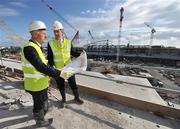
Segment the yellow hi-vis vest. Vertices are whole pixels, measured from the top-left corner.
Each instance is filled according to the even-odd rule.
[[[71,44],[68,39],[64,38],[62,45],[60,46],[59,42],[55,39],[49,41],[49,46],[50,46],[53,53],[54,64],[56,68],[60,69],[64,67],[66,65],[71,62],[71,53],[70,55],[71,48]]]
[[[36,70],[34,66],[27,60],[26,59],[23,52],[24,47],[31,46],[36,50],[43,63],[47,64],[47,61],[40,47],[36,44],[32,42],[30,42],[26,43],[23,47],[22,52],[22,67],[24,75],[24,86],[25,90],[30,91],[40,91],[47,88],[48,86],[49,77],[40,72]]]

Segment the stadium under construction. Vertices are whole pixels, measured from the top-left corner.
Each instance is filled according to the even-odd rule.
[[[162,66],[167,66],[180,67],[180,50],[179,48],[167,47],[157,46],[153,46],[151,47],[151,51],[149,54],[150,49],[149,46],[138,46],[128,45],[126,46],[118,46],[120,47],[120,51],[119,56],[120,61],[124,61],[128,63],[134,61],[144,63],[160,64]],[[98,41],[102,43],[100,44],[97,43],[99,42],[96,42],[92,44],[87,45],[86,48],[73,48],[77,51],[83,49],[85,49],[89,58],[95,59],[98,60],[107,60],[116,61],[117,55],[117,45],[109,45],[109,41],[107,40],[103,40],[105,41]],[[104,42],[104,45],[102,45],[103,43],[101,42]]]

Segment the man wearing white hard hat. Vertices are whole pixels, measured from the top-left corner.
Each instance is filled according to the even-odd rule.
[[[29,31],[31,35],[31,39],[23,46],[22,51],[22,59],[23,65],[22,67],[24,75],[24,86],[25,90],[31,94],[33,99],[33,115],[35,120],[38,127],[47,126],[51,124],[53,120],[52,118],[47,120],[44,117],[48,110],[48,96],[47,92],[49,79],[49,75],[51,77],[57,78],[61,73],[58,69],[54,69],[54,68],[47,65],[47,61],[44,54],[42,50],[42,44],[46,42],[45,41],[47,37],[46,26],[42,21],[34,21],[29,24]]]
[[[70,41],[66,38],[65,39],[64,33],[64,29],[62,24],[58,21],[54,21],[52,26],[55,38],[49,41],[48,44],[48,54],[47,59],[48,57],[48,64],[53,67],[54,65],[55,67],[56,68],[61,69],[69,63],[71,62],[71,56],[77,57],[78,55],[79,57],[78,53],[73,52],[72,49],[72,45]],[[68,83],[71,88],[74,95],[74,101],[78,104],[83,104],[83,101],[80,99],[78,91],[78,87],[77,87],[75,79],[75,75],[71,75],[73,76],[69,76],[68,80],[67,77],[63,78],[63,76],[58,77],[60,78],[55,78],[57,84],[61,95],[62,97],[61,106],[64,107],[66,102],[65,89],[65,78],[67,79]]]

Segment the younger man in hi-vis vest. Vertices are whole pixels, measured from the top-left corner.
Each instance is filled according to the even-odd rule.
[[[29,31],[31,35],[31,39],[23,46],[22,51],[22,59],[23,67],[22,65],[24,76],[24,84],[25,90],[31,94],[33,99],[33,115],[36,122],[36,125],[40,127],[45,126],[47,126],[51,124],[53,120],[52,118],[47,120],[43,118],[48,110],[48,96],[47,92],[48,86],[49,77],[48,76],[56,78],[60,75],[60,71],[51,67],[47,65],[47,61],[42,51],[42,45],[45,41],[47,37],[46,26],[42,21],[34,21],[29,24]]]
[[[53,25],[53,29],[55,38],[49,41],[48,44],[48,57],[47,55],[48,60],[48,64],[51,66],[55,66],[55,68],[60,69],[61,69],[66,65],[71,62],[71,56],[78,57],[76,56],[80,56],[78,54],[72,51],[72,49],[71,42],[67,39],[64,36],[64,30],[62,24],[58,21],[54,21]],[[79,97],[78,89],[76,83],[75,78],[75,74],[68,79],[67,80],[72,90],[74,95],[74,99],[77,104],[83,104],[83,102]],[[66,100],[65,91],[65,83],[64,85],[65,80],[61,77],[57,78],[55,78],[57,84],[61,94],[62,98],[61,106],[64,107],[65,105]]]

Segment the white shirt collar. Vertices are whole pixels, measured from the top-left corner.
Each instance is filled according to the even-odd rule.
[[[38,46],[41,47],[43,46],[35,40],[33,39],[30,40],[35,41],[33,42],[37,43]]]
[[[42,45],[36,41],[36,42],[39,47],[42,47]]]
[[[56,38],[53,38],[59,42],[59,43],[63,43],[64,39],[64,37],[61,38],[57,40]]]

